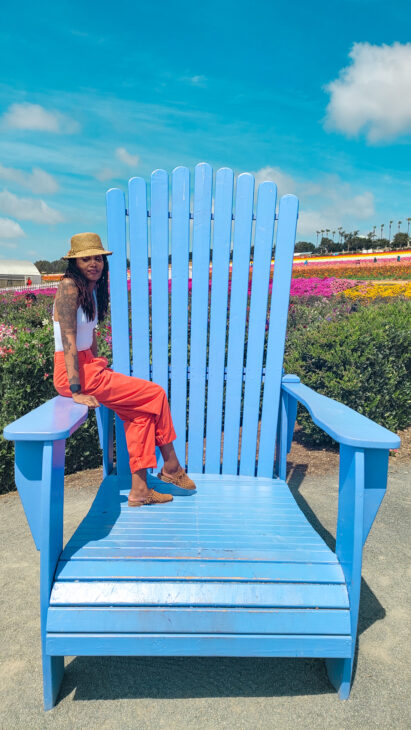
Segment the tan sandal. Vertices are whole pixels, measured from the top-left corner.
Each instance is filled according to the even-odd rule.
[[[163,494],[151,489],[149,495],[143,500],[138,500],[128,499],[128,505],[131,507],[139,507],[144,505],[159,504],[169,502],[173,500],[173,496],[169,494]]]
[[[163,471],[163,467],[156,477],[164,482],[171,483],[175,485],[184,489],[191,490],[196,489],[196,485],[188,476],[183,468],[180,466],[178,471],[172,474],[168,474]]]

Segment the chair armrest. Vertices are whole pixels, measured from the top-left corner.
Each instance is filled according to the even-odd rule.
[[[392,449],[400,447],[400,439],[397,435],[348,407],[326,396],[317,393],[300,382],[298,377],[294,375],[285,375],[282,381],[282,389],[290,396],[306,407],[315,423],[336,441],[342,444],[358,448]]]
[[[56,396],[7,426],[3,432],[4,438],[15,442],[15,481],[37,550],[43,545],[46,554],[50,556],[51,544],[53,544],[53,561],[61,550],[62,539],[64,478],[65,440],[87,419],[88,407],[74,402],[71,398]]]
[[[63,397],[59,395],[36,408],[5,427],[3,434],[5,439],[16,441],[52,441],[68,438],[87,419],[88,407],[74,402],[71,398]]]

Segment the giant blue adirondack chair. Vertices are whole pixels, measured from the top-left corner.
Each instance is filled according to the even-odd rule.
[[[399,437],[364,417],[303,385],[295,375],[283,375],[283,357],[298,206],[295,195],[283,195],[276,215],[276,186],[272,181],[260,183],[254,215],[254,177],[247,173],[238,175],[233,208],[233,171],[227,168],[217,170],[213,191],[213,171],[205,162],[195,167],[193,208],[190,213],[190,173],[184,166],[172,170],[170,210],[168,174],[162,169],[152,172],[150,211],[147,206],[146,181],[138,177],[130,179],[127,206],[122,190],[112,189],[107,192],[108,248],[114,251],[110,264],[114,370],[157,382],[168,392],[177,439],[175,446],[179,460],[198,485],[195,494],[174,488],[173,503],[137,509],[126,505],[131,478],[122,422],[103,406],[97,411],[105,477],[90,510],[64,549],[62,544],[65,441],[86,419],[87,409],[59,395],[5,428],[4,437],[16,441],[16,482],[36,546],[41,552],[41,624],[45,709],[54,706],[64,672],[64,655],[162,655],[300,657],[325,657],[330,679],[342,699],[349,696],[357,631],[363,546],[386,489],[389,448],[399,447]],[[314,421],[340,444],[339,504],[335,553],[326,545],[299,509],[286,484],[286,459],[292,439],[298,401],[308,409]],[[168,237],[172,250],[171,323],[171,361],[169,355]],[[127,218],[131,267],[131,333],[126,279]],[[192,224],[192,294],[190,331],[188,326],[189,252]],[[148,472],[149,486],[172,491],[155,476],[163,462],[157,447],[158,468]],[[255,241],[247,341],[246,334],[250,249]],[[151,247],[152,320],[150,329],[148,243]],[[268,293],[275,228],[275,261],[271,302]],[[212,276],[210,317],[208,310],[211,241],[212,245]],[[230,249],[232,240],[232,283],[228,306]],[[113,421],[116,429],[116,466],[113,462]],[[266,349],[266,317],[270,314]]]

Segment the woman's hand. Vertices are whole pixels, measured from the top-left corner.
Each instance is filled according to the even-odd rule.
[[[88,406],[90,408],[95,408],[101,405],[95,397],[91,395],[87,395],[80,393],[74,393],[72,396],[73,400],[77,403]]]

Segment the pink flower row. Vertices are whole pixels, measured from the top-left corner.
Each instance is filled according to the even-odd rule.
[[[315,258],[298,260],[293,262],[293,267],[307,266],[304,261],[308,260],[308,266],[316,267],[337,267],[348,267],[360,262],[361,267],[369,267],[376,268],[388,265],[397,264],[397,255],[390,257],[379,257],[378,252],[373,255],[378,260],[374,262],[373,258],[361,259],[361,254],[358,254],[358,258],[354,259],[340,259],[336,258],[325,260],[316,260]],[[406,264],[410,263],[410,258],[400,254],[401,258],[401,264]],[[353,257],[356,255],[353,252]]]
[[[341,279],[334,277],[323,278],[311,277],[312,278],[293,279],[291,282],[291,288],[290,295],[296,297],[302,297],[313,296],[329,298],[338,293],[357,285],[356,280]],[[188,279],[188,289],[191,293],[192,285],[192,279]],[[168,286],[169,293],[171,291],[172,281],[169,279]],[[149,293],[151,296],[151,281],[149,281]],[[249,282],[248,289],[249,294],[251,291],[251,282]],[[229,292],[231,289],[231,280],[228,284]],[[272,289],[272,283],[269,284],[270,293]],[[130,290],[130,281],[128,281],[128,290]],[[209,289],[211,289],[211,279],[209,282]]]
[[[303,278],[292,279],[290,295],[299,297],[310,296],[330,297],[337,293],[357,285],[355,280],[342,279],[335,277],[320,278],[317,277]],[[46,288],[36,291],[36,293],[50,296],[54,296],[57,291],[53,288]],[[188,288],[191,293],[192,279],[188,279]],[[171,291],[172,281],[168,280],[168,286],[169,292]],[[25,295],[21,294],[13,298],[14,301]],[[130,279],[127,282],[127,288],[130,292]],[[151,279],[149,282],[149,293],[151,296]],[[248,286],[248,291],[251,292],[251,280]],[[209,289],[211,289],[211,278],[209,281]],[[231,281],[229,281],[229,291],[231,288]],[[269,290],[271,291],[272,285],[270,282]],[[0,329],[0,338],[2,334],[2,330]],[[5,326],[0,324],[0,328]]]

